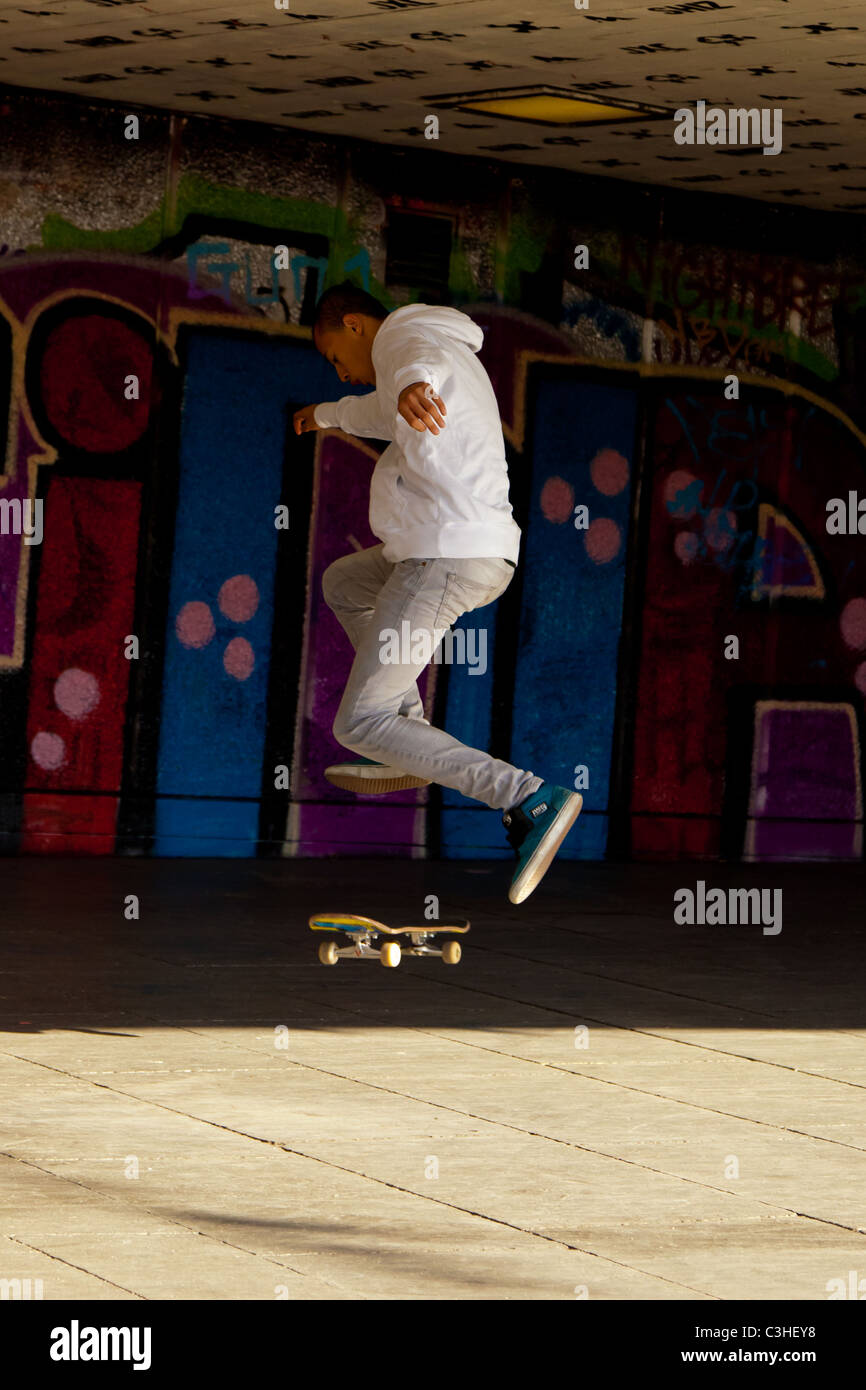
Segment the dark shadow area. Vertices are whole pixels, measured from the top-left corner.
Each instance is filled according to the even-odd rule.
[[[705,1027],[857,1030],[866,1027],[864,865],[618,864],[556,863],[531,898],[518,907],[507,902],[511,863],[372,860],[40,860],[6,859],[3,871],[3,931],[0,952],[0,1033],[68,1031],[124,1036],[149,1027],[227,1023],[307,1028],[348,1026],[501,1028],[568,1027],[583,1021],[635,1029]],[[424,922],[428,896],[438,897],[440,920],[463,914],[472,921],[460,965],[406,957],[397,970],[386,970],[375,960],[344,959],[329,968],[316,959],[321,935],[308,929],[308,915],[327,909],[359,913],[394,925]],[[701,881],[710,889],[757,888],[782,893],[781,932],[768,934],[761,923],[690,925],[674,922],[674,893]],[[138,919],[126,917],[132,898],[138,899]]]

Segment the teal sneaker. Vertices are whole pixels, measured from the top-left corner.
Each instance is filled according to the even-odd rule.
[[[325,769],[325,777],[334,785],[344,790],[364,795],[379,795],[395,791],[423,787],[431,784],[428,779],[421,778],[367,758],[361,758],[334,765]]]
[[[508,840],[517,853],[518,863],[508,894],[510,902],[517,904],[525,900],[534,890],[545,874],[556,853],[581,811],[584,799],[580,794],[546,782],[539,789],[503,815],[503,823],[506,827]]]

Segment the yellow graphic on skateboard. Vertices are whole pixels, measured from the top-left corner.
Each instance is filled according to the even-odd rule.
[[[441,933],[464,934],[471,928],[468,919],[457,919],[453,922],[391,927],[374,919],[353,914],[334,912],[322,912],[309,917],[309,927],[316,931],[340,932],[352,938],[352,944],[340,948],[335,940],[322,941],[317,954],[324,965],[335,965],[341,957],[377,958],[384,966],[394,968],[398,966],[403,955],[440,957],[445,964],[456,965],[463,955],[459,941],[444,941],[440,949],[427,943]],[[411,947],[389,938],[379,946],[374,944],[379,936],[391,938],[410,935]]]

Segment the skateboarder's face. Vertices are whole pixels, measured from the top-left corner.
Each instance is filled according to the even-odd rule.
[[[352,385],[375,384],[375,373],[372,363],[371,350],[374,322],[365,315],[348,314],[343,317],[343,327],[337,330],[319,329],[315,334],[315,342],[318,349],[334,366],[341,381]]]

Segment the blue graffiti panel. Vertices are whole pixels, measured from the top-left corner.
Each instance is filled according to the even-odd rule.
[[[530,516],[522,546],[523,584],[519,647],[514,689],[511,761],[556,784],[582,790],[584,811],[560,853],[563,858],[602,858],[607,844],[609,787],[632,478],[637,401],[634,389],[559,379],[538,382],[531,444],[533,467]]]
[[[487,750],[490,743],[495,625],[498,603],[462,615],[452,631],[465,633],[467,662],[452,662],[449,671],[444,728],[467,746]],[[491,813],[490,809],[452,789],[443,787],[441,791],[440,845],[443,858],[509,858],[512,852],[505,838],[500,815]]]
[[[167,623],[158,762],[154,854],[168,856],[199,855],[249,856],[255,854],[266,730],[268,681],[278,535],[273,516],[281,495],[288,403],[334,398],[333,382],[327,380],[324,360],[307,345],[228,332],[202,331],[189,335],[180,448],[179,492]]]

